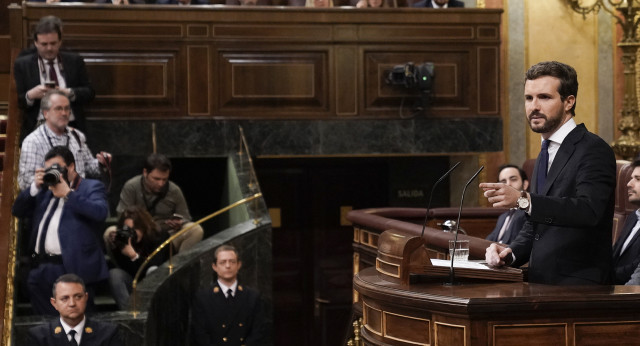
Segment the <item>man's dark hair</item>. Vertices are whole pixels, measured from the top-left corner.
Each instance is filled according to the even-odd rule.
[[[34,42],[37,42],[37,36],[42,34],[57,33],[60,41],[62,38],[62,23],[61,19],[55,16],[48,16],[42,17],[36,26],[34,30],[33,36]]]
[[[64,274],[57,278],[55,282],[53,283],[52,292],[52,297],[55,298],[56,296],[56,287],[58,283],[77,283],[81,285],[84,293],[85,292],[86,294],[86,287],[84,281],[78,275],[71,273],[67,273],[69,274]]]
[[[43,97],[42,96],[40,108],[42,111],[51,109],[51,102],[50,100],[53,95],[57,95],[62,96],[68,99],[68,97],[65,93],[60,90],[56,89],[52,89],[54,90],[47,91]]]
[[[75,159],[73,153],[65,146],[55,146],[50,150],[46,154],[44,160],[46,161],[52,158],[57,157],[61,157],[67,166],[71,165],[72,163],[75,164]]]
[[[504,169],[509,168],[513,168],[517,169],[523,182],[528,179],[526,172],[523,169],[516,165],[512,164],[503,164],[505,165],[501,165],[498,170],[498,176]]]
[[[170,160],[166,156],[162,154],[153,153],[149,155],[146,159],[144,163],[144,168],[148,174],[155,169],[159,171],[164,172],[171,171],[172,167]]]
[[[232,251],[236,254],[237,260],[239,263],[241,261],[240,256],[238,251],[235,247],[231,245],[225,244],[226,245],[222,245],[217,248],[216,249],[214,253],[213,263],[217,264],[217,257],[220,252],[225,251]]]
[[[560,85],[558,89],[562,102],[568,97],[572,95],[577,99],[578,87],[578,83],[577,74],[574,68],[568,65],[555,61],[544,61],[546,62],[541,62],[530,67],[526,74],[525,84],[527,80],[534,80],[546,76],[550,76],[560,79]],[[570,111],[573,116],[575,116],[575,108],[577,103],[576,101]]]
[[[632,162],[632,166],[633,168],[638,167],[640,167],[640,155],[636,157]]]

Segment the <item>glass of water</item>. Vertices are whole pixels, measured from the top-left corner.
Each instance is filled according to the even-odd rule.
[[[449,240],[449,255],[454,257],[454,261],[467,261],[469,254],[469,240],[457,240],[454,244],[454,240]],[[454,246],[455,244],[455,252],[454,250]]]

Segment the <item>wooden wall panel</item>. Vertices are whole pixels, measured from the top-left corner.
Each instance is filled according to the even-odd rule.
[[[216,85],[225,85],[229,87],[219,89],[220,95],[220,112],[231,114],[241,114],[248,111],[253,116],[256,108],[262,108],[260,115],[264,117],[276,117],[282,112],[318,112],[325,113],[329,110],[328,89],[328,52],[319,51],[315,52],[266,52],[262,51],[246,52],[230,52],[226,51],[220,53],[220,71]]]
[[[482,47],[478,49],[478,62],[477,66],[478,84],[478,114],[499,114],[499,80],[497,80],[499,65],[499,52],[497,48],[493,47]]]
[[[209,89],[210,69],[212,65],[210,59],[208,46],[190,46],[188,49],[188,94],[188,111],[189,115],[209,115],[210,111],[210,91]]]
[[[425,345],[431,343],[431,329],[430,320],[399,314],[384,312],[385,337],[391,339],[414,344]]]
[[[117,117],[129,113],[135,117],[141,108],[157,108],[159,115],[173,111],[174,115],[179,106],[178,85],[176,78],[176,72],[179,61],[178,52],[148,53],[144,54],[139,52],[119,53],[99,52],[86,53],[80,52],[84,58],[97,96],[91,105],[92,114],[106,117]]]
[[[335,118],[395,118],[403,101],[409,108],[419,91],[388,87],[383,81],[387,71],[395,65],[411,62],[434,62],[436,67],[435,94],[428,116],[451,117],[500,116],[501,110],[498,102],[500,90],[500,11],[484,9],[437,11],[408,11],[404,9],[384,9],[376,12],[337,8],[313,11],[296,8],[182,7],[145,6],[115,7],[86,4],[49,5],[26,3],[21,8],[22,25],[29,30],[17,39],[25,47],[30,44],[30,34],[38,20],[44,13],[59,16],[65,24],[64,47],[88,57],[89,72],[96,86],[97,96],[86,112],[89,119],[124,117],[144,118],[205,116],[220,118],[322,119]]]
[[[469,68],[473,62],[471,51],[463,49],[451,51],[397,52],[393,52],[391,48],[382,51],[365,50],[364,54],[365,104],[366,111],[373,112],[397,112],[397,105],[401,103],[403,98],[415,98],[418,94],[418,89],[408,89],[401,86],[391,86],[386,81],[389,72],[397,65],[403,65],[408,62],[419,64],[426,62],[434,63],[435,77],[434,81],[432,107],[430,114],[437,116],[463,116],[467,114],[473,114],[477,112],[475,73],[471,73]]]

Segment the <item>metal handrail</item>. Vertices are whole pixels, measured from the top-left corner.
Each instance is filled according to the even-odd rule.
[[[159,253],[162,249],[168,245],[175,239],[185,233],[193,227],[202,223],[231,209],[252,201],[263,196],[260,192],[248,197],[240,200],[217,211],[202,218],[177,232],[168,238],[151,253],[145,260],[138,270],[134,278],[132,285],[132,313],[135,319],[139,313],[136,309],[136,289],[138,280],[143,270],[153,257]],[[172,264],[172,251],[170,251],[169,263],[170,275],[172,272],[173,267]]]

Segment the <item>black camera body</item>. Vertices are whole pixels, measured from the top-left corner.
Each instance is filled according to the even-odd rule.
[[[135,239],[136,235],[134,228],[131,228],[126,225],[124,225],[118,229],[117,228],[114,242],[117,248],[121,249],[128,244],[130,238],[131,239]]]
[[[412,62],[409,62],[403,65],[396,65],[388,74],[386,78],[386,84],[393,86],[404,86],[406,89],[415,90],[419,93],[419,97],[414,106],[414,110],[420,112],[430,108],[432,97],[432,89],[434,85],[434,80],[435,76],[433,63],[427,62],[417,65]]]
[[[405,86],[406,88],[413,89],[426,90],[430,91],[433,86],[433,81],[435,76],[434,71],[434,63],[426,62],[416,66],[413,62],[409,62],[403,65],[396,65],[389,73],[386,79],[387,84],[392,85]]]
[[[43,186],[45,187],[54,186],[61,182],[62,177],[66,180],[67,175],[67,171],[66,167],[63,167],[56,163],[54,163],[48,168],[44,171],[43,180]]]

